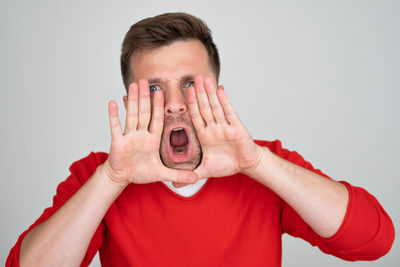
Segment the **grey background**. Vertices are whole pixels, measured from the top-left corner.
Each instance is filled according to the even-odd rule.
[[[400,168],[398,152],[400,148],[399,109],[399,84],[400,74],[399,1],[248,1],[126,1],[0,1],[0,35],[1,133],[0,144],[1,148],[0,257],[2,264],[21,233],[50,205],[57,185],[69,175],[68,168],[72,162],[85,156],[91,151],[108,151],[110,139],[107,115],[107,101],[117,99],[121,109],[124,90],[119,73],[119,56],[121,40],[131,24],[143,18],[170,11],[185,11],[203,18],[212,29],[221,54],[222,64],[221,81],[242,120],[254,138],[273,140],[280,139],[286,148],[297,151],[316,167],[335,179],[362,186],[375,195],[391,216],[399,230],[399,178]],[[301,240],[285,235],[283,239],[283,266],[396,266],[400,262],[398,237],[389,255],[375,262],[348,263],[322,253]],[[100,264],[95,260],[93,266]]]

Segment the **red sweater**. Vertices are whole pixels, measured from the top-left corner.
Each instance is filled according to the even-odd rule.
[[[271,190],[247,176],[238,174],[229,177],[209,179],[199,192],[191,197],[183,197],[173,192],[161,182],[141,185],[137,184],[130,184],[110,207],[93,237],[81,266],[87,266],[99,249],[102,266],[281,266],[281,237],[283,233],[302,238],[314,246],[318,246],[324,252],[348,260],[373,260],[387,253],[390,249],[394,239],[394,228],[390,218],[375,198],[363,189],[344,182],[350,194],[349,202],[344,220],[338,232],[330,238],[321,238],[300,218],[298,214]],[[18,259],[22,239],[31,229],[44,221],[54,213],[90,178],[95,171],[107,158],[107,153],[92,153],[88,156],[74,163],[70,167],[71,175],[59,185],[51,207],[47,208],[36,222],[22,234],[8,256],[6,266],[18,266]],[[255,141],[260,145],[267,147],[273,152],[283,158],[326,177],[321,171],[315,169],[297,153],[283,149],[280,142]]]

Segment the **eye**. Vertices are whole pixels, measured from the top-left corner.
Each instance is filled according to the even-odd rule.
[[[194,86],[194,81],[190,81],[186,83],[184,87],[187,88],[192,87],[190,86]]]
[[[157,85],[150,85],[149,87],[150,93],[152,93],[160,89],[161,88]]]

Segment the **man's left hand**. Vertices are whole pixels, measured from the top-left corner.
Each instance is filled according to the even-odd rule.
[[[229,176],[241,172],[245,172],[256,167],[260,161],[261,153],[260,147],[256,145],[248,132],[241,122],[226,95],[223,86],[217,87],[213,79],[209,77],[195,76],[195,86],[188,88],[187,96],[190,115],[202,148],[203,156],[201,164],[196,168],[195,173],[201,178]]]

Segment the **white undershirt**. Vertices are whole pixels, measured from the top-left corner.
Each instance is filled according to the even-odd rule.
[[[204,179],[202,179],[198,180],[195,184],[191,184],[178,188],[177,188],[173,186],[171,181],[162,181],[169,189],[177,194],[182,196],[185,197],[190,197],[197,193],[203,186],[206,182],[207,182],[208,178]]]

